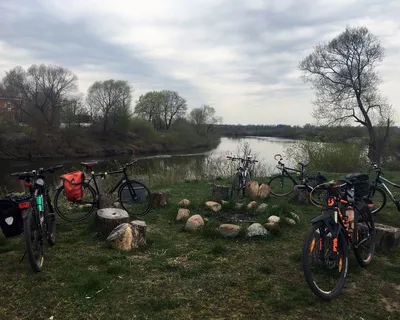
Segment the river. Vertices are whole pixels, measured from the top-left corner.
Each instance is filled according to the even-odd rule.
[[[201,178],[213,175],[224,175],[232,173],[232,165],[227,169],[226,161],[223,161],[228,153],[237,155],[240,150],[247,142],[251,152],[261,162],[254,167],[264,171],[270,170],[277,164],[273,157],[277,153],[284,153],[286,149],[295,144],[295,140],[267,137],[256,137],[230,138],[222,137],[220,143],[216,149],[200,154],[191,154],[159,155],[139,158],[138,165],[134,170],[141,178],[151,184],[152,179],[161,178],[173,180],[174,178],[181,179]],[[6,160],[0,161],[0,169],[1,187],[2,191],[18,190],[20,183],[12,179],[9,174],[13,172],[23,171],[36,168],[53,166],[59,164],[64,164],[65,172],[72,170],[81,169],[80,162],[90,160],[74,159],[41,159],[43,160],[23,161]],[[113,169],[118,163],[114,162],[125,163],[132,159],[128,156],[116,158],[103,158],[89,159],[100,161],[96,171]],[[60,171],[49,178],[49,184],[58,186]]]

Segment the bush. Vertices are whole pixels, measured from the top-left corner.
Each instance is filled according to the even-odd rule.
[[[156,131],[151,123],[143,119],[142,119],[135,118],[131,120],[130,126],[130,130],[131,132],[136,134],[140,137],[145,137],[146,139],[151,140],[155,139],[157,135]]]
[[[367,162],[365,146],[362,146],[360,142],[355,141],[346,143],[323,143],[312,141],[302,141],[286,151],[286,155],[292,160],[296,162],[309,163],[308,169],[311,170],[331,172],[338,172],[342,173],[360,171],[360,169],[364,167]]]

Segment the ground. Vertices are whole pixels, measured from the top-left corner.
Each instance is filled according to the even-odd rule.
[[[203,204],[210,196],[209,181],[190,181],[170,184],[166,186],[152,186],[153,191],[168,190],[171,194],[169,207],[155,209],[143,218],[149,224],[147,248],[129,253],[122,253],[109,248],[96,233],[91,220],[80,223],[67,223],[58,218],[58,234],[56,246],[48,249],[43,272],[36,274],[32,273],[26,259],[19,264],[24,248],[22,237],[11,240],[0,237],[0,319],[70,319],[308,319],[400,319],[400,250],[384,255],[378,253],[370,266],[365,269],[361,268],[351,253],[348,278],[341,296],[332,302],[323,302],[313,295],[305,282],[301,266],[301,252],[303,236],[312,217],[318,214],[318,209],[311,206],[293,206],[273,198],[266,201],[270,208],[276,203],[299,214],[302,223],[294,226],[284,225],[277,234],[266,239],[250,240],[243,237],[235,239],[222,239],[215,231],[216,224]],[[198,213],[209,218],[208,226],[201,232],[190,233],[183,231],[183,223],[175,221],[179,201],[184,198],[191,200],[190,213]],[[390,206],[379,216],[381,220],[400,227],[400,215]],[[266,219],[265,215],[254,218],[263,224]]]

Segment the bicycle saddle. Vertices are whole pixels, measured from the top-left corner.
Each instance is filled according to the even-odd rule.
[[[96,166],[98,163],[97,161],[91,161],[89,162],[81,162],[81,166],[82,165],[88,168],[92,168]]]

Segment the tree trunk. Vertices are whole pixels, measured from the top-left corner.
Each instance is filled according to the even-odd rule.
[[[147,226],[145,221],[136,220],[132,221],[131,220],[132,238],[132,248],[137,248],[141,247],[146,246],[146,237],[145,239],[146,234],[146,230]]]
[[[374,163],[379,164],[381,155],[378,149],[375,132],[373,127],[371,126],[372,127],[368,127],[369,136],[368,153],[368,159]]]

